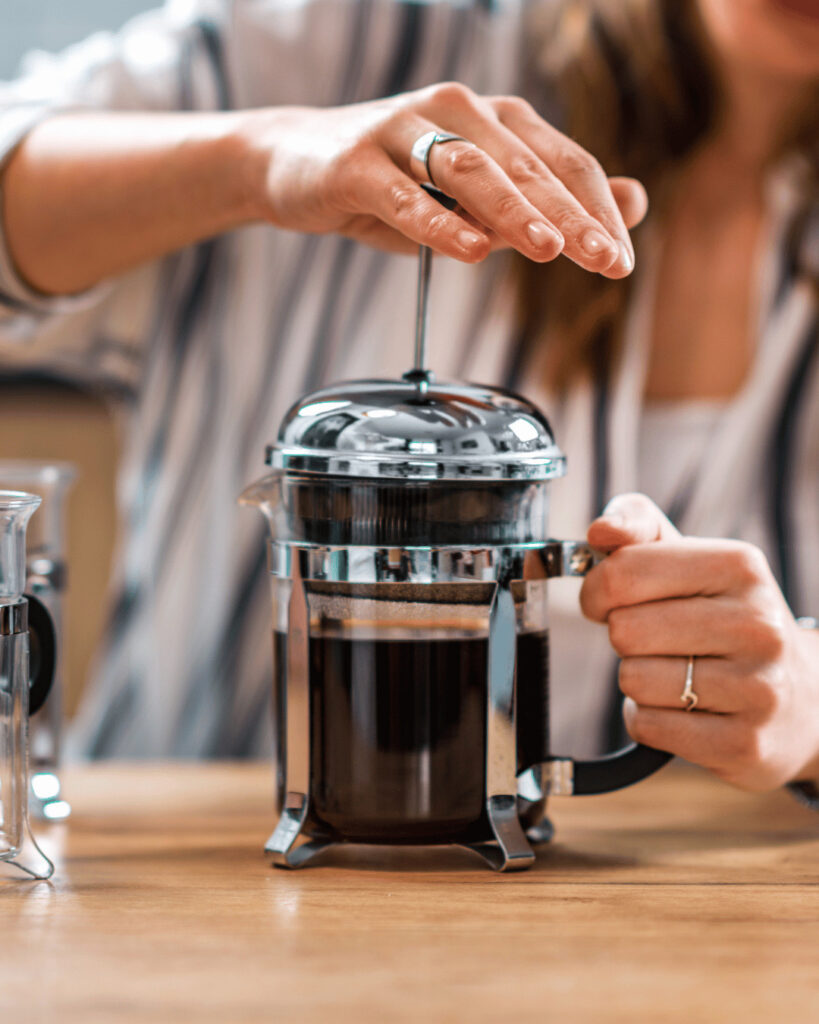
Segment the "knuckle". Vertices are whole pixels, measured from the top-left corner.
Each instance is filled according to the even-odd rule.
[[[608,610],[612,605],[608,590],[608,585],[603,571],[605,562],[594,568],[584,580],[580,592],[580,598],[581,610],[586,617],[594,621],[605,622]]]
[[[580,592],[579,598],[581,610],[584,616],[595,621],[599,620],[600,614],[600,603],[598,599],[598,591],[596,579],[592,579],[588,576],[583,582]]]
[[[426,230],[430,238],[435,238],[447,233],[450,225],[450,220],[446,213],[441,213],[435,214],[426,221]]]
[[[471,89],[459,82],[453,81],[448,81],[437,84],[433,89],[432,96],[434,101],[449,110],[463,110],[472,109],[476,104],[476,96]]]
[[[767,570],[767,561],[759,548],[750,543],[738,541],[732,544],[732,559],[734,572],[739,583],[746,586],[752,586],[765,578]]]
[[[759,719],[765,721],[773,717],[782,705],[785,687],[785,681],[781,672],[773,671],[758,675],[753,675],[746,682],[746,687],[749,692],[750,703]]]
[[[607,621],[610,643],[617,653],[623,655],[627,654],[630,648],[631,638],[631,626],[630,617],[626,609],[615,608],[609,613]]]
[[[563,148],[556,158],[555,163],[560,174],[568,176],[596,178],[604,175],[603,169],[597,159],[579,145],[571,143]]]
[[[499,115],[504,116],[515,116],[530,119],[537,118],[537,114],[531,104],[521,97],[513,95],[494,96],[490,103]]]
[[[618,566],[612,561],[613,555],[599,563],[596,569],[598,574],[600,597],[605,608],[613,608],[617,606],[619,593],[618,576]]]
[[[487,158],[483,151],[476,146],[460,143],[452,143],[447,147],[437,147],[445,150],[443,157],[443,162],[449,173],[454,176],[463,177],[482,172],[487,168]]]
[[[774,612],[760,613],[752,619],[750,624],[751,640],[755,651],[769,661],[778,661],[785,653],[787,640],[785,625],[783,617]]]
[[[544,168],[540,161],[532,154],[516,154],[509,163],[507,173],[510,179],[517,185],[525,185],[541,179],[543,175]]]
[[[518,194],[504,191],[498,194],[493,202],[493,206],[497,214],[504,220],[510,220],[520,216],[521,208],[521,198]]]
[[[763,747],[760,732],[750,724],[744,723],[737,731],[726,752],[730,754],[730,760],[736,766],[745,769],[753,768],[759,765],[763,759]]]
[[[388,196],[391,209],[396,219],[400,221],[409,219],[417,212],[422,199],[418,189],[411,185],[400,183],[389,186]]]

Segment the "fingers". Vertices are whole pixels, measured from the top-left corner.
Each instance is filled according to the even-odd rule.
[[[454,199],[465,212],[509,245],[534,261],[544,262],[555,258],[563,250],[564,239],[551,220],[518,189],[503,169],[479,143],[480,139],[473,141],[450,141],[434,145],[429,154],[429,169],[436,186]],[[385,142],[391,157],[402,170],[410,173],[409,156],[413,141],[425,132],[437,128],[433,123],[418,119],[404,117],[393,124]],[[464,117],[459,125],[458,131],[481,135],[473,119]]]
[[[429,163],[436,185],[479,221],[511,246],[535,261],[544,262],[553,259],[564,250],[564,236],[559,227],[561,219],[555,203],[536,202],[537,196],[527,196],[484,148],[473,142],[452,142],[433,147]],[[602,269],[607,261],[595,253],[588,261],[591,265],[586,269]]]
[[[648,543],[659,540],[671,540],[680,536],[675,527],[655,504],[646,495],[635,493],[618,495],[609,502],[602,516],[592,523],[588,532],[588,541],[594,547],[604,552],[609,552],[628,544]]]
[[[630,229],[639,224],[644,218],[648,210],[648,197],[645,189],[639,181],[633,178],[617,177],[609,177],[609,186],[619,209],[626,227]]]
[[[562,251],[585,269],[617,278],[627,275],[633,267],[633,252],[626,225],[604,172],[589,154],[541,120],[529,105],[515,98],[483,99],[457,83],[445,83],[418,92],[415,118],[404,108],[386,125],[382,138],[385,148],[400,169],[410,173],[409,157],[414,141],[430,130],[448,131],[470,140],[436,143],[429,152],[429,169],[434,182],[492,233],[530,258],[544,263]],[[644,204],[639,185],[621,178],[617,188],[632,217],[639,215]]]
[[[685,704],[681,699],[687,671],[687,658],[638,656],[623,658],[619,667],[619,684],[622,692],[640,706],[685,711]],[[743,684],[743,676],[732,661],[722,658],[699,656],[694,660],[694,689],[698,699],[696,712],[732,713],[744,710],[752,705],[752,696]]]
[[[759,550],[743,543],[731,541],[679,537],[669,541],[626,545],[617,549],[594,568],[586,578],[581,594],[581,605],[585,614],[595,621],[605,621],[613,608],[634,605],[666,599],[698,596],[739,595],[770,579],[770,571]]]
[[[589,271],[604,273],[608,276],[622,276],[630,271],[632,264],[631,256],[622,266],[616,240],[600,221],[588,213],[581,202],[535,153],[500,123],[477,113],[467,120],[463,131],[469,132],[470,143],[449,143],[434,147],[430,155],[430,166],[436,182],[482,222],[521,251],[519,241],[535,211],[542,213],[560,234],[563,253]]]
[[[625,222],[604,171],[596,159],[582,147],[540,118],[529,104],[515,97],[497,99],[492,103],[501,122],[526,144],[547,167],[584,211],[588,219],[603,229],[603,234],[614,242],[618,253],[610,265],[611,270],[606,276],[624,277],[634,266],[634,251]],[[574,258],[568,242],[577,240],[582,246],[582,236],[578,237],[565,232],[567,239],[567,254]],[[563,231],[560,220],[555,221]]]
[[[694,597],[652,602],[631,607],[615,608],[609,613],[607,621],[610,643],[621,657],[653,655],[686,657],[690,654],[720,656],[764,656],[767,632],[757,631],[755,620],[749,616],[744,602],[731,598]]]
[[[443,254],[465,262],[476,262],[484,258],[490,250],[490,241],[486,234],[468,222],[455,211],[447,210],[382,153],[375,149],[370,155],[370,164],[366,178],[352,174],[346,186],[351,192],[342,199],[348,209],[367,209],[385,225],[416,243],[426,245]]]
[[[743,726],[736,715],[720,715],[696,711],[692,713],[637,705],[632,699],[627,698],[624,703],[623,714],[627,730],[635,741],[670,753],[713,770],[718,770],[731,763],[743,742]]]
[[[474,145],[453,143],[433,148],[430,161],[436,181],[482,221],[517,247],[514,236],[506,233],[508,216],[523,195],[528,217],[530,209],[542,211],[563,238],[562,252],[585,269],[596,272],[608,272],[618,261],[619,251],[615,240],[600,222],[588,213],[579,200],[536,154],[499,123],[475,115],[466,128]],[[616,269],[617,274],[629,272],[630,264],[626,267]]]

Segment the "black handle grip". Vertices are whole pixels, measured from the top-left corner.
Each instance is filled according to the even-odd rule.
[[[623,749],[596,759],[573,762],[573,795],[588,795],[605,793],[620,789],[638,782],[654,773],[670,761],[674,755],[636,743],[631,743]]]
[[[43,706],[53,684],[56,666],[56,633],[53,620],[49,611],[38,598],[27,593],[30,648],[29,715],[33,715]]]
[[[448,210],[454,210],[458,204],[457,200],[447,195],[432,185],[422,184],[421,188],[429,195]]]

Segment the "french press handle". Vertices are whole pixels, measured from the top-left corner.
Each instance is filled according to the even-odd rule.
[[[620,750],[594,759],[580,760],[551,756],[544,761],[550,777],[549,792],[558,795],[590,795],[611,792],[638,782],[654,773],[670,761],[674,755],[632,741]],[[543,558],[548,576],[585,576],[596,564],[596,554],[586,542],[564,541],[552,541],[544,547]]]
[[[51,614],[42,602],[32,594],[26,594],[25,599],[28,604],[28,625],[30,649],[29,662],[29,716],[34,715],[43,705],[50,692],[54,680],[56,664],[56,631]]]

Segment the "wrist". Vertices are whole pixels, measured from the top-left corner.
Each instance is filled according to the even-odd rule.
[[[282,124],[286,121],[289,109],[283,108],[265,108],[238,112],[232,115],[231,135],[231,145],[235,147],[237,165],[239,169],[236,185],[239,190],[247,220],[273,222],[277,221],[270,187],[271,171],[277,148],[277,140]]]
[[[267,185],[271,155],[269,137],[270,123],[275,115],[266,109],[234,112],[224,115],[227,121],[227,130],[222,141],[222,157],[227,173],[229,194],[227,199],[232,205],[237,221],[246,222],[269,220],[269,206]]]

